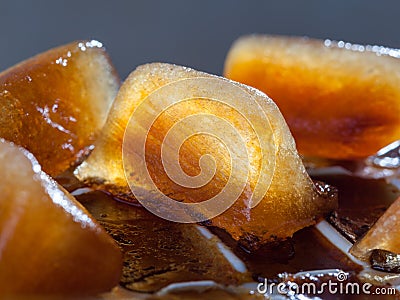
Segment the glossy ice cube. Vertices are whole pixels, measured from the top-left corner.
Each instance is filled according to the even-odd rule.
[[[226,77],[257,88],[263,91],[275,101],[286,119],[295,139],[300,153],[306,156],[350,160],[364,158],[374,154],[383,147],[400,138],[400,51],[383,47],[358,45],[349,43],[317,40],[305,38],[261,35],[244,36],[236,41],[229,52],[226,60],[224,73]]]
[[[77,201],[45,173],[41,171],[40,165],[31,153],[10,143],[0,140],[0,170],[1,174],[0,193],[0,297],[6,299],[12,295],[69,295],[73,294],[81,296],[107,291],[118,284],[122,267],[122,259],[120,250],[114,241]]]
[[[291,236],[296,231],[315,222],[316,218],[336,207],[337,202],[333,191],[324,190],[323,186],[316,187],[306,173],[289,130],[277,107],[267,96],[252,88],[214,76],[187,68],[168,64],[149,64],[138,67],[124,83],[113,105],[102,135],[91,155],[76,171],[77,177],[90,183],[95,183],[117,195],[124,195],[125,200],[135,201],[126,179],[130,181],[131,187],[142,200],[153,203],[162,215],[168,207],[163,205],[163,196],[144,180],[148,172],[160,192],[184,203],[198,203],[213,197],[221,192],[231,177],[237,185],[244,183],[244,188],[233,205],[223,213],[211,219],[209,224],[225,229],[234,239],[243,241],[250,248],[256,248],[258,244]],[[179,163],[185,174],[177,176],[187,176],[199,179],[198,174],[212,172],[215,166],[215,174],[207,184],[195,187],[176,183],[166,171],[165,164],[176,159],[173,152],[179,144]],[[146,140],[145,159],[139,154],[144,130],[151,120],[147,117],[162,110],[149,130]],[[252,208],[252,201],[257,187],[266,191],[259,204]],[[241,147],[245,147],[248,154],[249,164],[243,164],[240,159],[232,160],[240,151]],[[214,97],[224,97],[238,100],[235,108],[217,101]],[[125,155],[131,155],[132,164],[124,167],[122,155],[123,146]],[[229,122],[233,127],[228,129],[221,125],[221,120],[211,119],[210,115]],[[167,107],[161,105],[177,99],[189,100]],[[234,134],[231,129],[239,133],[243,140],[232,144]],[[206,114],[207,118],[195,120],[186,117],[198,114]],[[203,157],[208,154],[213,155],[215,165]],[[199,130],[214,133],[190,135]],[[173,125],[183,120],[183,125],[177,129]],[[160,157],[164,145],[166,150],[164,158]],[[189,93],[194,93],[195,97],[187,98]],[[175,139],[168,136],[173,130]],[[208,214],[203,210],[199,210],[199,214]],[[148,171],[140,170],[145,165]],[[236,167],[237,173],[231,172]],[[132,127],[133,122],[137,130]]]
[[[78,41],[47,51],[18,64],[0,74],[0,136],[27,149],[35,155],[45,172],[53,176],[57,175],[81,158],[93,143],[105,121],[110,107],[118,88],[119,80],[101,43],[94,41]]]
[[[376,249],[389,251],[395,254],[400,254],[400,198],[398,198],[385,212],[361,239],[354,244],[350,251],[355,256],[364,260],[369,260],[369,257],[372,251]]]

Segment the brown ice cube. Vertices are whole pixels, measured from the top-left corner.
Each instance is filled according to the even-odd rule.
[[[160,92],[161,88],[173,88],[172,94],[166,94],[159,99],[181,99],[189,89],[201,90],[198,98],[185,101],[171,107],[158,116],[149,132],[146,142],[146,163],[150,175],[162,193],[185,203],[197,203],[210,198],[222,191],[231,174],[237,182],[245,179],[245,187],[233,205],[223,213],[211,219],[209,224],[225,229],[235,240],[243,240],[250,248],[269,241],[287,238],[300,229],[315,223],[315,219],[336,207],[337,200],[334,192],[326,189],[324,185],[315,186],[307,174],[297,152],[293,138],[279,110],[273,101],[259,91],[238,83],[180,66],[154,63],[138,67],[128,78],[123,85],[110,111],[110,115],[95,149],[90,156],[76,171],[77,177],[90,183],[101,183],[103,187],[115,194],[125,194],[125,200],[135,200],[126,180],[126,175],[134,187],[147,199],[163,210],[161,199],[146,185],[141,183],[144,173],[139,173],[139,165],[144,163],[135,153],[131,153],[139,141],[129,135],[125,135],[125,148],[135,161],[131,168],[125,174],[122,156],[124,134],[129,120],[134,111],[133,121],[138,123],[139,131],[147,120],[145,114],[162,109],[154,104],[140,104],[155,91]],[[161,146],[172,125],[190,115],[202,113],[219,117],[229,122],[244,138],[244,145],[234,144],[233,150],[229,153],[218,139],[205,135],[196,135],[185,141],[179,151],[181,167],[188,176],[196,176],[200,171],[199,162],[204,155],[210,154],[215,158],[216,172],[212,180],[203,186],[196,188],[190,188],[174,183],[164,169],[164,165],[160,156]],[[249,168],[240,167],[236,176],[230,173],[231,156],[242,146],[246,147],[249,159]],[[244,93],[246,96],[239,105],[245,106],[242,111],[209,99],[200,97],[215,92],[235,99]],[[257,186],[266,187],[266,193],[259,204],[252,208],[249,204],[253,192]],[[226,143],[231,142],[231,133],[223,131],[217,126],[210,122],[206,125],[220,133],[219,138]],[[180,138],[193,131],[198,124],[188,122],[176,135]],[[189,85],[185,86],[187,78],[211,83],[198,89]],[[255,106],[269,117],[262,119],[254,110],[249,120],[242,116]],[[260,142],[255,130],[259,130],[266,135],[266,140]],[[210,171],[211,165],[204,161],[202,167],[204,171]],[[267,169],[261,167],[266,160]],[[144,114],[139,115],[138,106]],[[166,146],[173,147],[173,143]],[[253,122],[249,124],[251,117]]]
[[[238,39],[233,45],[226,57],[224,75],[231,79],[254,87],[263,91],[274,100],[282,112],[297,143],[299,152],[305,156],[338,159],[352,159],[363,158],[374,154],[383,147],[400,138],[400,71],[400,51],[384,47],[359,45],[342,42],[325,41],[307,38],[263,35],[250,35]]]
[[[44,170],[52,176],[58,175],[83,156],[87,147],[92,145],[106,119],[111,104],[119,86],[119,79],[101,43],[94,41],[78,41],[49,50],[16,65],[0,73],[0,137],[13,142],[27,149],[35,155]]]
[[[122,257],[121,252],[115,242],[75,199],[46,174],[42,171],[39,164],[32,154],[25,150],[0,139],[0,170],[1,174],[0,193],[0,298],[15,295],[84,295],[95,294],[109,290],[117,284],[120,278],[122,266]]]
[[[362,260],[368,260],[373,250],[383,250],[391,252],[395,254],[400,254],[400,198],[398,198],[385,212],[369,230],[363,237],[356,242],[350,250],[351,254]]]

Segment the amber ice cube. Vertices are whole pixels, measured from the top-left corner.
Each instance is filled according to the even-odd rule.
[[[109,290],[118,284],[120,278],[122,266],[122,257],[121,252],[115,242],[78,202],[44,172],[32,154],[25,150],[0,139],[0,169],[1,175],[0,190],[0,298],[5,299],[12,296],[54,295],[92,295]]]
[[[225,63],[224,75],[231,79],[260,89],[274,100],[282,112],[296,141],[300,153],[306,156],[336,159],[355,159],[362,158],[375,154],[379,149],[400,138],[400,63],[398,50],[375,46],[366,46],[341,42],[325,41],[306,38],[262,35],[253,35],[240,38],[234,43],[227,56]]]
[[[368,260],[373,250],[384,250],[396,254],[400,254],[400,198],[398,198],[385,212],[376,222],[363,237],[356,242],[350,250],[351,253],[358,258],[364,260]]]
[[[258,244],[288,237],[298,230],[314,223],[316,218],[336,207],[336,200],[334,192],[327,192],[322,186],[316,187],[307,174],[296,150],[293,138],[281,114],[275,104],[265,95],[256,90],[238,83],[180,66],[154,63],[138,67],[128,78],[123,85],[110,111],[110,115],[95,149],[89,157],[75,172],[79,178],[89,183],[96,183],[115,194],[125,194],[125,199],[135,200],[129,188],[124,172],[122,152],[124,133],[129,119],[137,107],[154,91],[169,84],[179,82],[180,88],[176,87],[172,94],[163,96],[179,99],[186,88],[181,86],[182,80],[195,78],[220,80],[221,87],[228,83],[247,93],[250,106],[255,104],[250,101],[257,100],[268,114],[269,123],[251,124],[259,127],[269,135],[270,139],[266,146],[270,151],[263,157],[257,138],[246,120],[236,111],[219,103],[202,99],[194,99],[180,103],[160,115],[149,132],[146,142],[146,160],[149,172],[160,190],[165,194],[185,203],[196,203],[209,199],[219,192],[224,186],[229,175],[230,156],[219,140],[208,136],[195,136],[183,143],[179,153],[182,167],[188,175],[195,176],[199,171],[199,160],[202,155],[209,154],[215,157],[217,170],[212,181],[200,188],[193,189],[175,184],[167,175],[160,157],[160,148],[166,134],[175,122],[184,119],[188,114],[201,113],[211,114],[229,121],[244,137],[250,160],[250,173],[244,190],[233,205],[221,215],[211,219],[208,224],[222,228],[228,232],[235,240],[244,240],[249,247],[257,247]],[[260,177],[259,168],[263,159],[274,159],[275,167],[271,174],[265,174],[272,177],[270,182],[260,182],[261,186],[269,184],[268,191],[257,206],[252,209],[249,205],[249,198]],[[157,204],[158,199],[148,187],[139,182],[142,177],[134,168],[125,175],[150,199]],[[137,140],[124,137],[127,149],[132,149]],[[184,131],[177,134],[185,134],[193,129],[194,124],[186,124]],[[145,105],[142,109],[152,111],[160,108],[151,105]],[[249,170],[239,170],[239,177],[243,177]],[[202,87],[208,91],[214,87]]]
[[[44,170],[52,176],[57,175],[81,158],[86,151],[93,143],[105,121],[112,101],[117,91],[119,84],[119,79],[101,43],[94,41],[78,41],[47,51],[16,65],[0,73],[0,136],[27,149],[35,155]]]

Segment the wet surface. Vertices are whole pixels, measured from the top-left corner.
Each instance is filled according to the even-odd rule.
[[[252,274],[254,280],[261,281],[265,278],[271,280],[277,279],[283,274],[294,274],[299,272],[306,271],[329,269],[340,269],[352,272],[356,272],[362,269],[359,266],[352,262],[348,257],[335,247],[313,227],[308,227],[294,234],[293,238],[280,242],[269,244],[260,249],[256,252],[250,253],[239,246],[226,234],[217,229],[213,230],[224,242],[232,247],[236,255],[244,261],[249,270]]]
[[[215,242],[207,239],[199,232],[195,225],[187,224],[179,224],[163,220],[153,215],[145,209],[117,202],[102,192],[98,191],[76,197],[86,207],[107,231],[118,243],[124,254],[124,260],[123,275],[121,279],[121,285],[133,291],[148,292],[155,292],[171,283],[201,280],[211,280],[224,285],[236,285],[251,280],[249,274],[236,271],[219,251]]]
[[[339,192],[339,207],[327,220],[350,241],[354,243],[359,238],[368,231],[368,230],[393,202],[400,196],[400,192],[396,186],[389,184],[383,179],[366,179],[355,177],[348,175],[326,175],[322,176],[317,176],[316,179],[326,182],[336,187]]]
[[[257,299],[261,295],[253,288],[253,295],[249,289],[233,288],[247,282],[262,282],[266,279],[269,284],[282,282],[286,284],[294,281],[298,284],[314,282],[318,288],[325,282],[338,282],[335,272],[344,271],[347,275],[346,282],[362,284],[356,275],[363,269],[327,239],[315,227],[309,227],[295,233],[293,237],[283,241],[270,243],[261,247],[256,251],[251,252],[230,237],[228,233],[216,227],[208,227],[217,238],[207,239],[201,234],[195,225],[174,223],[160,219],[137,205],[130,205],[116,201],[114,197],[101,191],[97,191],[77,196],[78,200],[83,204],[118,243],[124,253],[124,267],[120,285],[134,292],[154,293],[149,299],[208,299],[212,298],[237,299]],[[351,242],[363,235],[400,193],[396,187],[381,180],[363,179],[346,175],[323,175],[313,178],[334,185],[339,191],[339,207],[327,220]],[[171,283],[210,280],[222,285],[218,287],[210,287],[200,292],[194,289],[170,291],[160,295],[160,291]],[[218,249],[215,239],[219,239],[242,260],[249,272],[241,273],[234,269]],[[387,257],[380,254],[371,262],[375,269],[395,272],[391,265],[388,270]],[[324,292],[323,299],[365,299],[367,295],[332,295]],[[64,177],[64,182],[69,184],[68,189],[82,187],[74,180],[67,181]],[[387,295],[385,299],[397,299],[392,295]]]
[[[384,250],[376,249],[372,251],[370,258],[371,265],[374,269],[387,272],[400,273],[400,255]]]

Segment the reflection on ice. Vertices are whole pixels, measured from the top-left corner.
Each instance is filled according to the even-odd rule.
[[[360,164],[356,170],[355,174],[362,177],[375,178],[380,178],[397,177],[400,172],[400,139],[386,146],[377,152],[377,154],[369,157],[364,161]]]
[[[367,162],[368,162],[377,167],[393,169],[398,168],[400,167],[400,140],[398,140],[381,149],[377,154],[368,158]]]
[[[342,168],[342,173],[350,174],[364,178],[378,179],[381,178],[388,178],[392,182],[397,184],[397,179],[400,175],[400,140],[397,140],[379,150],[375,155],[370,156],[363,160],[353,161],[347,161],[333,160],[310,157],[304,157],[303,161],[307,168],[309,173],[313,175],[316,175],[322,172],[335,168],[335,172],[337,172],[337,167]]]

